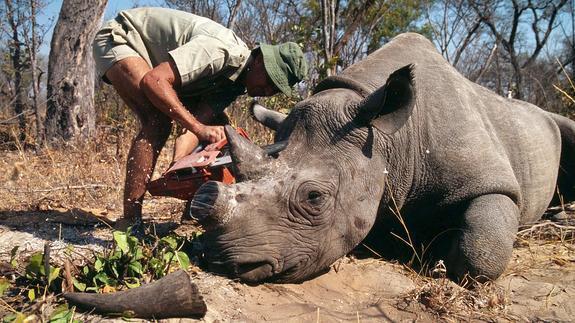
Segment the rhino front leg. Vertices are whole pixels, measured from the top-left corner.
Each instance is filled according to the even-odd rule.
[[[452,279],[459,281],[467,274],[481,281],[498,278],[506,268],[512,254],[512,250],[518,228],[519,211],[517,206],[508,196],[497,194],[490,194],[481,196],[471,200],[463,214],[461,230],[452,244],[446,260],[448,273]]]

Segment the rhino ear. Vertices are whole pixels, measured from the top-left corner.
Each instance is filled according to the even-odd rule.
[[[408,65],[397,70],[390,75],[385,85],[373,93],[361,102],[356,116],[355,121],[366,126],[370,125],[387,134],[392,134],[403,126],[410,116],[413,110],[415,103],[415,90],[413,74],[414,65]]]

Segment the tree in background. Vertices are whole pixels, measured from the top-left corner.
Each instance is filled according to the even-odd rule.
[[[165,0],[168,7],[189,12],[209,18],[231,29],[251,48],[255,46],[257,42],[274,43],[283,42],[291,39],[292,34],[290,27],[301,14],[293,9],[301,6],[302,1],[268,0]]]
[[[467,77],[474,81],[480,79],[485,70],[486,66],[492,61],[493,56],[497,49],[497,45],[492,38],[487,36],[483,27],[480,19],[469,6],[469,2],[465,0],[444,0],[442,1],[432,1],[428,4],[427,9],[425,14],[431,34],[431,38],[440,52],[450,63]]]
[[[558,27],[557,19],[568,0],[520,1],[520,0],[489,2],[475,1],[470,1],[471,7],[498,43],[505,51],[511,65],[513,73],[512,80],[509,90],[514,92],[514,97],[522,99],[526,91],[523,87],[525,70],[532,67],[550,37],[551,33]],[[526,37],[534,41],[531,50],[521,50],[522,46],[524,49]],[[531,27],[529,32],[527,28],[521,29],[521,23],[528,23]]]
[[[20,142],[24,142],[26,139],[26,119],[24,114],[25,112],[25,88],[23,85],[23,77],[24,69],[28,62],[25,60],[25,52],[23,49],[23,44],[21,32],[23,21],[23,15],[19,7],[15,6],[12,0],[5,0],[6,13],[9,29],[11,35],[9,47],[10,55],[10,59],[12,64],[13,78],[13,102],[14,112],[18,118],[19,128],[19,138]]]
[[[30,59],[32,95],[32,101],[35,113],[36,135],[36,143],[39,144],[44,141],[43,137],[44,133],[41,107],[39,100],[41,79],[43,72],[38,65],[38,57],[39,47],[44,37],[38,33],[37,15],[39,11],[43,6],[42,2],[37,0],[29,0],[30,6],[30,37],[26,37],[26,47],[27,47]]]
[[[64,0],[53,34],[49,59],[47,89],[48,99],[45,126],[46,139],[50,141],[70,141],[88,138],[94,135],[95,129],[94,89],[95,77],[95,67],[92,55],[91,43],[99,27],[108,0]]]
[[[36,18],[38,13],[44,8],[44,2],[39,0],[4,0],[0,5],[0,9],[3,29],[0,37],[5,55],[2,65],[3,82],[1,92],[5,97],[2,103],[12,107],[15,115],[12,120],[18,120],[18,138],[21,143],[31,144],[28,139],[29,126],[27,116],[35,113],[37,121],[42,114],[41,105],[39,101],[40,93],[39,89],[41,80],[42,72],[39,62],[38,49],[42,42],[47,27],[39,25]],[[34,122],[37,134],[40,122]]]
[[[569,55],[557,45],[566,42],[574,36],[569,31],[569,16],[571,15],[571,27],[573,23],[573,9],[569,10],[568,0],[501,0],[491,1],[469,0],[444,0],[431,2],[426,15],[433,34],[433,39],[443,56],[468,78],[485,86],[502,95],[525,100],[552,111],[563,112],[562,105],[552,86],[560,76],[560,69],[555,58],[559,58],[562,64],[567,67],[573,64],[573,55]]]
[[[448,61],[468,78],[503,95],[524,99],[548,110],[575,116],[575,88],[571,85],[575,77],[575,25],[575,0],[316,0],[164,0],[163,5],[208,17],[232,29],[252,49],[258,42],[273,43],[295,41],[303,47],[310,66],[310,76],[299,89],[304,98],[322,78],[338,72],[361,59],[401,32],[416,31],[429,37]],[[54,33],[49,74],[51,83],[47,91],[42,82],[44,76],[42,58],[37,55],[47,28],[39,25],[36,19],[48,0],[0,0],[0,89],[1,135],[33,145],[35,127],[37,142],[42,140],[45,133],[50,139],[71,140],[90,137],[94,131],[93,83],[94,78],[90,44],[105,6],[105,1],[65,1],[59,24]],[[267,99],[265,103],[277,109],[291,108],[295,101],[280,97]],[[48,93],[52,96],[46,114],[43,97]],[[109,119],[102,117],[97,121],[106,126]],[[10,131],[3,131],[8,123]]]
[[[424,11],[424,1],[418,0],[390,0],[386,1],[364,0],[347,1],[341,0],[310,0],[302,2],[302,8],[296,11],[300,13],[297,21],[294,21],[292,32],[295,38],[305,46],[312,58],[312,70],[310,74],[310,84],[315,84],[324,77],[336,74],[343,69],[360,60],[377,49],[394,36],[402,32],[415,31],[427,35],[426,25],[418,24]]]
[[[210,19],[218,22],[224,25],[223,21],[226,14],[223,12],[224,4],[229,0],[165,0],[166,4],[168,7],[196,14]]]
[[[571,0],[566,11],[570,12],[569,19],[570,19],[571,29],[566,26],[560,25],[561,32],[563,39],[557,61],[559,61],[559,66],[556,70],[556,72],[559,76],[559,80],[556,85],[554,83],[554,89],[560,93],[562,102],[562,114],[566,115],[570,117],[575,117],[575,0]]]

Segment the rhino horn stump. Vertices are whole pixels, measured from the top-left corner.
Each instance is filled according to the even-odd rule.
[[[88,311],[93,311],[100,314],[115,315],[126,315],[139,318],[150,319],[161,319],[178,317],[199,318],[203,317],[207,310],[206,305],[196,285],[192,284],[188,275],[185,271],[179,270],[147,285],[133,289],[109,294],[75,293],[65,293],[63,297],[72,304]]]
[[[264,174],[267,173],[265,165],[269,158],[264,150],[238,134],[231,126],[226,125],[224,129],[228,141],[230,145],[230,151],[234,165],[235,175],[238,181],[243,181],[260,177]]]

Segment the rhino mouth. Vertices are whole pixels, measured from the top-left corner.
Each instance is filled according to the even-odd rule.
[[[265,261],[261,262],[245,263],[234,264],[233,268],[232,275],[247,283],[259,283],[264,281],[280,283],[285,282],[293,282],[298,280],[291,276],[297,275],[299,268],[298,264],[288,268],[284,268],[280,271],[275,270],[273,265]]]
[[[276,267],[270,260],[261,260],[240,262],[224,261],[213,259],[209,259],[209,269],[216,273],[238,278],[242,281],[248,283],[256,283],[268,280],[274,276],[276,272]]]
[[[246,263],[238,264],[234,266],[233,275],[239,278],[243,281],[251,283],[256,283],[268,279],[273,276],[273,267],[270,263],[263,261],[265,262]]]

